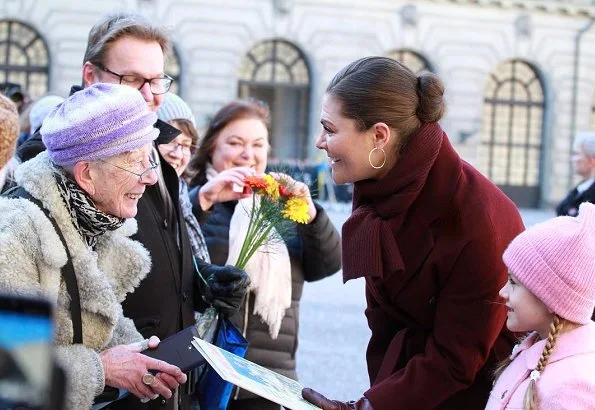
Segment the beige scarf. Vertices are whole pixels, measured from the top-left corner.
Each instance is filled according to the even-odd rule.
[[[254,313],[259,315],[269,328],[269,334],[273,340],[277,338],[286,309],[291,306],[291,295],[292,289],[291,266],[289,254],[287,247],[274,228],[269,236],[270,240],[265,240],[246,264],[245,269],[251,280],[250,290],[255,294]],[[234,265],[237,260],[246,235],[250,219],[249,215],[253,205],[253,196],[238,201],[231,220],[229,230],[229,250],[226,264]],[[218,174],[209,163],[206,169],[207,181],[213,178]]]

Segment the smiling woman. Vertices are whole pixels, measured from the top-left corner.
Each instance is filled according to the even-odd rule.
[[[246,355],[247,359],[292,378],[297,379],[295,355],[298,343],[299,307],[304,282],[319,280],[336,272],[340,267],[341,259],[338,234],[323,208],[312,201],[308,186],[282,174],[271,174],[271,178],[282,179],[294,195],[302,198],[307,207],[307,223],[292,227],[292,234],[275,243],[275,252],[266,247],[267,239],[250,258],[245,269],[251,280],[250,291],[242,308],[230,318],[250,342]],[[216,264],[237,263],[246,234],[239,227],[244,223],[248,226],[250,211],[254,205],[252,195],[243,189],[247,177],[264,174],[269,150],[269,111],[267,106],[255,100],[238,100],[225,105],[213,117],[191,165],[195,174],[191,181],[191,198],[195,214],[201,222],[211,260]],[[228,406],[228,410],[278,410],[280,406],[242,390]]]
[[[132,218],[137,214],[137,204],[146,187],[156,182],[155,167],[149,160],[152,144],[159,132],[153,125],[157,119],[137,90],[127,86],[99,83],[75,93],[47,115],[40,132],[48,150],[19,166],[15,174],[18,190],[15,198],[0,198],[1,223],[0,230],[0,291],[28,295],[50,296],[55,303],[56,355],[67,375],[66,409],[89,409],[96,396],[108,386],[125,389],[141,399],[172,395],[171,390],[186,380],[186,376],[176,367],[141,354],[149,346],[156,347],[159,341],[156,337],[145,341],[132,322],[123,316],[121,304],[127,293],[132,292],[149,271],[151,263],[147,249],[129,237],[136,232],[136,223]],[[80,307],[77,313],[74,298],[63,277],[70,264],[76,278]],[[149,386],[140,382],[151,370],[159,371]],[[80,327],[75,325],[77,316],[81,318]]]
[[[491,383],[489,370],[498,357],[507,354],[511,338],[502,326],[506,312],[503,304],[489,302],[498,300],[498,291],[505,281],[506,271],[500,256],[506,245],[523,227],[517,208],[499,189],[458,156],[438,122],[445,112],[444,85],[436,75],[426,72],[416,74],[399,62],[386,57],[366,57],[351,63],[337,73],[328,86],[322,103],[321,120],[323,129],[315,145],[328,154],[335,183],[354,183],[353,213],[343,225],[343,281],[365,277],[366,282],[367,318],[372,333],[366,354],[371,387],[358,402],[340,403],[331,401],[310,389],[303,391],[306,398],[325,410],[346,409],[370,410],[423,409],[480,409],[485,405]]]

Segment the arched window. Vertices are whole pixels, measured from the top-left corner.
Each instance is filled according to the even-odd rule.
[[[179,55],[175,46],[171,46],[165,57],[165,73],[172,77],[174,80],[169,91],[179,95],[181,88],[181,66],[180,59]]]
[[[481,133],[480,160],[480,169],[510,197],[519,207],[535,207],[539,205],[540,191],[540,177],[544,114],[544,90],[543,85],[535,69],[523,61],[513,60],[500,65],[489,75],[485,89]]]
[[[433,68],[427,59],[420,54],[414,51],[406,49],[400,49],[388,52],[387,56],[396,60],[402,63],[407,67],[417,74],[423,71],[435,72]]]
[[[240,98],[253,97],[267,102],[271,110],[271,130],[270,141],[275,157],[281,159],[291,158],[302,159],[306,158],[308,150],[308,124],[310,93],[310,71],[305,57],[301,50],[291,43],[283,40],[274,39],[261,42],[248,51],[240,64],[239,73],[239,87],[238,94]]]
[[[28,93],[32,99],[36,99],[44,95],[49,90],[49,58],[48,49],[45,42],[38,32],[31,27],[20,22],[9,20],[0,20],[0,86],[6,86],[8,82],[21,87],[22,92]]]

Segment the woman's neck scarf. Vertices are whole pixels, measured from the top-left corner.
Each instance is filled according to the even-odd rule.
[[[400,234],[412,204],[418,199],[431,171],[436,165],[439,172],[450,175],[456,175],[458,156],[449,143],[440,126],[435,124],[424,124],[416,134],[412,135],[402,150],[397,162],[389,172],[380,180],[367,180],[359,181],[354,184],[353,204],[353,212],[342,227],[343,265],[343,273],[344,281],[364,276],[382,278],[387,271],[403,271],[407,262],[416,260],[416,249],[409,249],[407,244],[398,244],[396,239]],[[450,186],[436,187],[434,194],[435,200],[430,206],[434,208],[439,205],[443,195],[447,195],[456,181],[452,181]],[[418,226],[420,233],[425,227]],[[443,158],[438,166],[438,158]]]
[[[286,245],[274,228],[266,241],[262,244],[246,264],[245,270],[251,280],[250,289],[255,295],[254,314],[258,314],[269,327],[269,334],[272,339],[277,339],[286,309],[291,306],[291,293],[292,289],[291,264],[288,250]],[[229,227],[229,250],[226,264],[235,265],[245,238],[250,220],[250,213],[254,203],[252,197],[239,200],[235,208]],[[207,180],[211,180],[219,173],[208,163],[206,171]]]
[[[182,213],[186,223],[188,234],[193,252],[194,255],[208,263],[210,263],[210,258],[204,236],[197,220],[192,211],[192,206],[189,199],[188,186],[186,182],[180,177],[179,183],[180,205],[181,205]]]
[[[91,249],[95,247],[98,237],[109,231],[112,231],[120,227],[124,223],[125,219],[104,213],[97,208],[89,195],[85,192],[71,179],[67,177],[63,171],[57,168],[54,173],[54,177],[56,181],[58,189],[71,217],[72,222],[87,244]]]

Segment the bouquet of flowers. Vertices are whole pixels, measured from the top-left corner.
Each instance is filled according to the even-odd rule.
[[[246,177],[244,181],[247,187],[252,191],[253,199],[252,209],[248,211],[250,218],[247,233],[235,265],[240,269],[244,269],[246,264],[261,245],[268,240],[282,240],[281,235],[286,231],[287,223],[291,221],[304,224],[309,220],[307,199],[294,194],[291,189],[290,182],[282,177],[276,179],[268,174],[261,176]],[[270,237],[275,234],[278,238]]]

